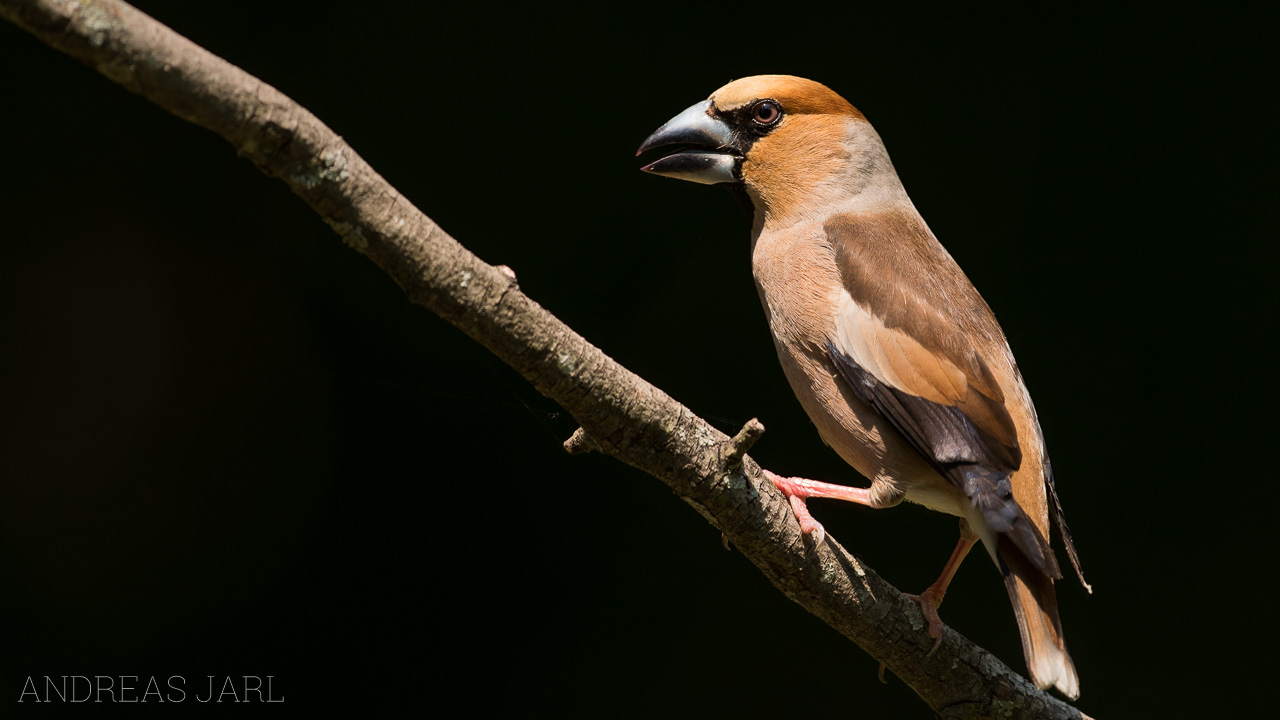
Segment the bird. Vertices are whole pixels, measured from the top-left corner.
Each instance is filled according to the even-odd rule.
[[[1072,700],[1079,696],[1079,676],[1065,645],[1054,585],[1063,576],[1050,543],[1050,511],[1079,580],[1091,592],[1065,521],[1036,412],[1004,334],[988,304],[930,230],[905,191],[879,135],[859,109],[822,83],[789,75],[761,75],[733,81],[671,118],[643,142],[636,155],[663,147],[662,155],[640,169],[651,174],[711,185],[725,184],[750,203],[752,272],[783,372],[823,441],[871,483],[866,489],[763,472],[786,497],[805,536],[821,545],[825,531],[807,510],[807,497],[836,498],[882,509],[907,501],[960,518],[960,539],[937,581],[917,597],[937,651],[942,625],[937,609],[954,574],[971,548],[980,541],[1001,573],[1014,611],[1031,680],[1041,689],[1054,688]]]

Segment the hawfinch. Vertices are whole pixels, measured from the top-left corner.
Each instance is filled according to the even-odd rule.
[[[865,490],[765,473],[788,498],[803,531],[822,543],[822,528],[806,510],[805,497],[831,497],[882,509],[907,500],[960,518],[961,539],[937,582],[918,597],[932,637],[941,639],[937,609],[956,569],[974,543],[980,539],[1003,576],[1014,609],[1031,678],[1039,688],[1053,687],[1072,699],[1079,695],[1079,679],[1064,643],[1053,583],[1062,576],[1049,540],[1050,499],[1064,545],[1079,575],[1079,563],[1062,515],[1038,418],[1002,331],[987,304],[926,225],[906,193],[875,130],[855,107],[824,85],[798,77],[771,75],[736,80],[674,117],[645,141],[638,152],[674,145],[666,155],[643,168],[646,172],[707,184],[727,184],[745,193],[754,209],[751,242],[753,274],[785,376],[824,441],[872,483]]]

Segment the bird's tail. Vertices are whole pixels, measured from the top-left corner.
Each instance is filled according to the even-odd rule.
[[[1073,700],[1079,696],[1079,680],[1073,663],[1066,649],[1057,604],[1053,580],[1031,563],[1009,538],[1001,537],[998,542],[1001,569],[1019,627],[1023,650],[1032,681],[1041,689],[1053,687]]]

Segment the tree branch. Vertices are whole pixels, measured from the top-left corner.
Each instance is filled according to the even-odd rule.
[[[277,90],[215,56],[119,0],[0,0],[0,14],[55,48],[87,64],[120,85],[184,119],[219,134],[268,175],[282,180],[352,247],[367,256],[397,282],[412,301],[441,316],[477,340],[569,412],[583,428],[565,445],[572,451],[599,450],[659,478],[712,523],[785,594],[884,663],[944,718],[1082,718],[1081,712],[1039,690],[994,657],[946,627],[940,651],[928,659],[931,643],[918,607],[830,537],[819,548],[805,542],[786,502],[745,453],[764,428],[754,419],[734,439],[723,435],[669,396],[619,365],[522,293],[511,270],[490,266],[475,257],[397,192],[327,126]]]

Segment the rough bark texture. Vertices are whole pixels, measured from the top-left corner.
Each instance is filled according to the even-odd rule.
[[[0,14],[55,48],[91,66],[110,79],[184,119],[218,133],[266,174],[281,179],[300,196],[353,248],[370,258],[401,286],[410,299],[448,320],[484,345],[573,415],[583,428],[568,444],[571,450],[605,452],[660,479],[713,524],[785,594],[884,663],[945,718],[1081,718],[1079,711],[1039,690],[987,652],[945,627],[940,651],[926,659],[932,644],[917,606],[828,536],[819,548],[804,540],[787,503],[744,452],[763,429],[751,424],[734,439],[719,432],[670,397],[616,363],[522,293],[511,271],[482,263],[404,198],[328,127],[277,90],[206,51],[123,2],[112,0],[0,0]]]

